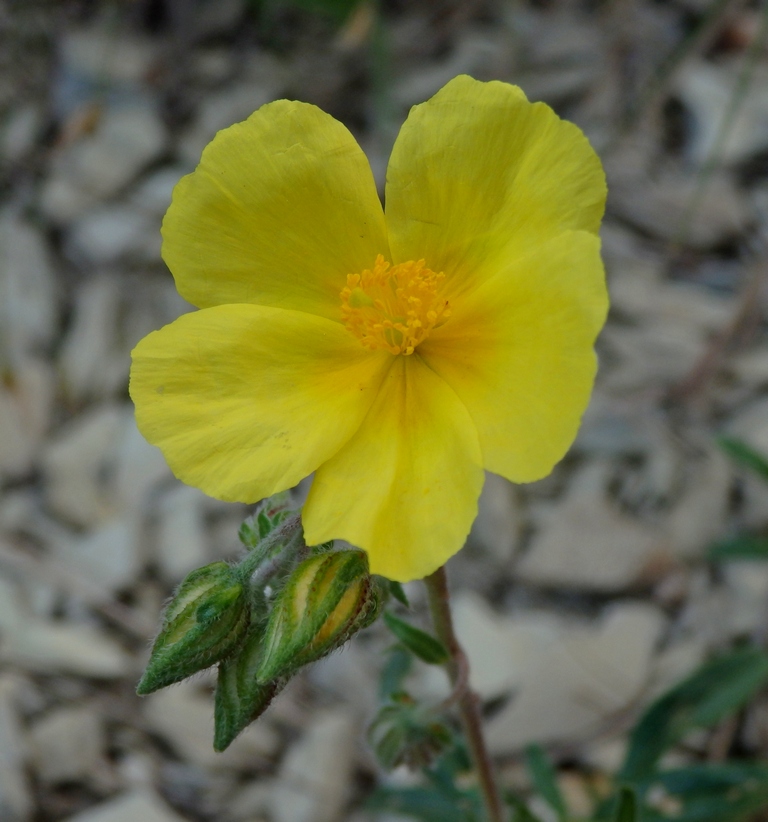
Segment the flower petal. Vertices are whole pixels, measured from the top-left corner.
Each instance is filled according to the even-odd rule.
[[[391,363],[391,355],[367,352],[340,324],[305,313],[252,305],[227,305],[190,313],[143,339],[134,350],[129,391],[136,407],[137,426],[148,441],[160,447],[176,477],[222,500],[252,502],[294,485],[340,449],[360,426]]]
[[[205,150],[196,171],[180,180],[163,223],[163,257],[173,274],[180,294],[198,308],[230,303],[254,303],[301,310],[339,320],[339,294],[347,275],[371,266],[377,254],[388,254],[383,213],[368,161],[347,128],[311,104],[281,100],[263,106],[246,120],[221,131]]]
[[[454,304],[454,316],[419,347],[419,355],[452,387],[467,408],[477,428],[486,468],[516,482],[529,482],[545,476],[564,455],[576,435],[582,415],[588,403],[596,369],[593,341],[605,321],[608,304],[598,238],[586,232],[568,232],[532,252],[527,258],[517,260],[475,292]]]
[[[473,422],[454,392],[416,356],[397,356],[366,419],[349,443],[318,469],[304,511],[305,534],[310,545],[339,537],[368,551],[371,571],[400,582],[428,576],[462,547],[477,511],[477,501],[483,482],[480,450]]]
[[[450,298],[481,283],[509,259],[527,254],[532,247],[571,228],[597,233],[607,191],[601,163],[581,131],[574,125],[561,119],[544,103],[529,103],[520,88],[498,81],[484,83],[459,75],[427,102],[412,109],[395,142],[387,173],[386,212],[393,262],[423,258],[432,270],[446,273],[446,295]]]

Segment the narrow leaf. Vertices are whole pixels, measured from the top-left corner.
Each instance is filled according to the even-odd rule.
[[[469,808],[462,808],[453,796],[447,797],[437,790],[428,788],[415,787],[411,788],[389,789],[385,788],[375,791],[365,804],[368,809],[374,811],[388,811],[414,818],[420,822],[476,822],[477,818]]]
[[[627,787],[621,787],[618,799],[616,811],[613,822],[638,822],[639,819],[636,796],[634,791]]]
[[[744,534],[730,539],[721,541],[712,546],[709,551],[709,559],[715,561],[742,560],[768,560],[768,537],[762,537],[754,535]]]
[[[513,809],[514,813],[512,822],[543,822],[540,818],[531,812],[523,801],[512,794],[507,794],[506,799],[506,803]]]
[[[411,607],[402,585],[398,582],[394,581],[389,581],[389,590],[393,597],[407,608]]]
[[[526,764],[530,774],[534,787],[538,793],[556,813],[558,818],[562,822],[567,819],[567,811],[565,803],[557,782],[557,778],[555,770],[541,747],[537,745],[529,745],[525,751]]]
[[[448,661],[449,655],[442,643],[432,636],[387,612],[384,612],[384,620],[387,626],[403,645],[419,658],[429,664],[443,664]]]
[[[722,450],[736,462],[754,472],[768,482],[768,459],[743,441],[737,438],[726,436],[720,436],[716,440]]]
[[[736,651],[707,663],[688,678],[665,693],[650,706],[631,733],[628,751],[620,776],[623,781],[634,783],[650,779],[661,756],[691,730],[700,727],[709,727],[740,708],[768,681],[768,655],[761,650],[748,648]]]

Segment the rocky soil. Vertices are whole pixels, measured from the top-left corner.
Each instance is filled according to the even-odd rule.
[[[406,772],[381,773],[364,743],[386,636],[377,627],[295,680],[265,716],[224,754],[213,754],[210,676],[140,699],[133,694],[163,602],[188,569],[238,552],[236,532],[246,508],[217,502],[174,480],[160,453],[138,435],[126,391],[130,349],[141,337],[187,310],[160,258],[159,225],[177,179],[192,169],[211,136],[273,98],[288,97],[317,103],[347,124],[365,148],[380,184],[394,135],[411,105],[424,100],[458,72],[514,82],[582,127],[604,159],[611,191],[603,238],[613,312],[598,345],[602,369],[578,442],[549,479],[519,488],[489,475],[468,547],[450,563],[458,629],[470,653],[475,688],[494,707],[486,731],[508,785],[520,785],[519,751],[535,739],[568,767],[562,783],[576,809],[588,803],[587,779],[618,766],[627,729],[646,702],[712,652],[745,638],[765,639],[768,611],[768,561],[714,566],[706,557],[711,544],[741,530],[768,528],[768,486],[729,461],[714,440],[727,432],[768,453],[768,351],[766,278],[768,226],[768,40],[758,4],[688,0],[603,3],[421,0],[360,4],[343,25],[286,2],[148,0],[29,2],[0,8],[0,822],[321,822],[374,820],[360,805],[375,780],[412,780]],[[757,701],[733,730],[733,743],[756,755],[768,755],[768,700]],[[439,699],[448,689],[441,672],[419,667],[409,686],[425,698]],[[705,734],[689,750],[706,757],[714,744]],[[417,608],[424,602],[417,583],[408,587]]]

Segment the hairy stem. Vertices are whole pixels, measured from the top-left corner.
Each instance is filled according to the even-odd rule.
[[[442,567],[424,580],[427,589],[433,622],[437,636],[449,652],[450,658],[446,666],[453,686],[470,752],[476,768],[489,822],[505,822],[506,816],[483,734],[478,698],[468,685],[468,660],[454,633],[445,568]]]

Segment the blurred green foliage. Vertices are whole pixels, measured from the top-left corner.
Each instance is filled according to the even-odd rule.
[[[757,648],[741,648],[705,663],[696,672],[658,697],[644,712],[632,730],[623,765],[614,777],[610,794],[599,802],[590,821],[573,815],[559,785],[556,771],[541,746],[530,745],[523,754],[533,794],[548,806],[558,822],[742,822],[759,810],[768,808],[768,765],[739,760],[710,763],[697,763],[676,768],[665,767],[664,758],[691,730],[711,728],[742,710],[760,689],[768,683],[768,654]],[[478,791],[466,785],[472,769],[458,734],[454,733],[452,743],[436,761],[423,768],[425,784],[415,787],[379,787],[368,800],[369,810],[394,812],[428,822],[483,822]],[[544,822],[529,803],[517,794],[506,794],[513,822]],[[435,721],[434,713],[422,708],[411,710],[404,719],[413,738],[419,738],[414,723]],[[398,720],[393,712],[386,707],[376,722]],[[392,759],[381,762],[386,767],[392,766]],[[403,647],[398,645],[397,654],[402,657]]]

